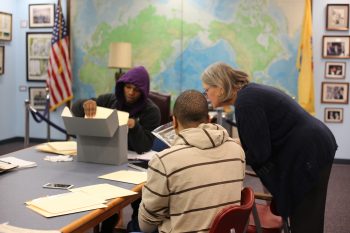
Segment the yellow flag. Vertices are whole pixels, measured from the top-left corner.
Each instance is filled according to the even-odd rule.
[[[314,80],[313,69],[312,46],[312,25],[311,4],[311,0],[305,0],[305,10],[303,23],[303,27],[298,53],[297,67],[299,71],[298,84],[298,101],[301,106],[308,112],[313,115],[315,114],[314,99]]]

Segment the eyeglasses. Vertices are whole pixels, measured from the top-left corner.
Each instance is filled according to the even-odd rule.
[[[205,90],[201,93],[206,97],[209,95],[207,94],[209,90],[211,87],[210,85],[208,88],[204,89]]]

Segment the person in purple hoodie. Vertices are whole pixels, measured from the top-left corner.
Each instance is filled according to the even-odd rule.
[[[139,66],[130,70],[125,74],[116,82],[115,93],[104,94],[92,99],[82,99],[75,102],[72,107],[72,112],[74,116],[83,117],[86,115],[88,117],[93,117],[96,113],[96,106],[104,107],[124,111],[129,113],[128,128],[128,149],[140,153],[148,151],[153,147],[154,135],[150,132],[160,125],[160,121],[161,117],[159,108],[148,98],[150,86],[150,81],[149,74],[143,66]]]
[[[143,66],[138,66],[130,70],[117,80],[115,89],[115,93],[104,94],[92,99],[80,99],[75,102],[72,107],[72,112],[74,116],[81,117],[93,117],[96,113],[96,107],[99,106],[124,111],[129,113],[128,128],[128,149],[140,153],[149,151],[152,147],[155,136],[150,132],[160,125],[160,121],[161,117],[159,108],[149,98],[150,80],[148,72]],[[114,227],[118,221],[118,214],[115,214],[103,222],[101,228],[101,232],[108,233],[113,231]],[[137,217],[139,204],[141,200],[140,199],[132,203],[133,213],[133,218]]]

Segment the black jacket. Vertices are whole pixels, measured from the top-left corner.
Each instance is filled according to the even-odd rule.
[[[320,169],[333,162],[337,145],[333,135],[326,125],[302,109],[298,103],[289,96],[278,89],[254,83],[250,83],[238,92],[237,99],[235,105],[235,113],[238,131],[241,142],[246,154],[247,164],[250,164],[265,185],[275,198],[277,210],[282,216],[288,216],[296,205],[302,198],[306,192],[310,189],[319,176]]]

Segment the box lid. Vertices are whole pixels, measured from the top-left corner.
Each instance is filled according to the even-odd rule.
[[[86,136],[109,137],[113,136],[119,125],[118,116],[117,110],[108,108],[97,107],[96,117],[92,118],[74,117],[68,107],[65,107],[61,115],[65,126],[68,133],[71,134]]]

